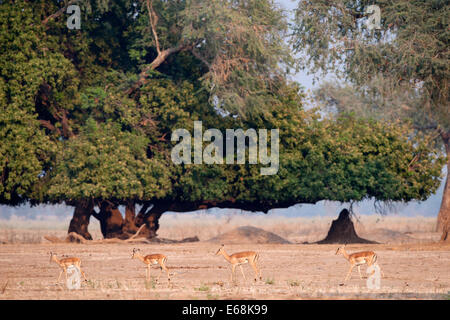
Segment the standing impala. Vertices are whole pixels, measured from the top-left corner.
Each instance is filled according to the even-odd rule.
[[[255,273],[255,281],[257,281],[257,278],[262,279],[260,271],[257,266],[256,263],[259,257],[258,253],[251,251],[240,252],[229,255],[225,252],[223,243],[222,245],[216,253],[216,255],[223,255],[226,260],[232,265],[232,269],[231,280],[233,282],[234,275],[236,266],[239,266],[245,281],[246,280],[245,275],[242,268],[242,264],[249,263],[253,269]]]
[[[346,259],[350,262],[351,265],[344,282],[347,281],[354,267],[357,266],[360,277],[360,279],[363,279],[360,270],[360,266],[366,263],[369,267],[370,266],[377,261],[377,255],[372,251],[366,251],[349,254],[345,251],[345,245],[343,246],[338,248],[336,252],[336,255],[341,253],[344,257]]]
[[[56,263],[62,268],[58,278],[58,282],[60,281],[60,277],[64,271],[66,279],[67,281],[67,267],[71,266],[71,265],[75,266],[82,275],[85,281],[87,281],[85,274],[81,269],[81,261],[79,258],[75,257],[71,257],[65,258],[58,260],[55,253],[51,252],[49,252],[50,256],[50,262],[54,261]]]
[[[132,259],[138,259],[147,265],[146,272],[146,279],[149,280],[150,278],[150,271],[151,265],[160,265],[160,272],[156,280],[157,281],[158,281],[163,269],[167,272],[168,282],[170,283],[169,271],[165,264],[167,260],[166,256],[162,254],[153,254],[144,256],[139,253],[140,249],[133,249]]]

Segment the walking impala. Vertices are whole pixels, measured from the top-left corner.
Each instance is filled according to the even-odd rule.
[[[64,271],[66,279],[67,281],[67,267],[71,266],[71,265],[75,266],[82,275],[85,281],[87,281],[85,274],[81,269],[81,261],[79,258],[75,257],[71,257],[65,258],[58,260],[55,253],[51,252],[49,252],[50,256],[50,262],[54,261],[56,263],[62,268],[57,281],[59,282],[61,276]]]
[[[216,255],[223,255],[226,260],[232,265],[231,281],[233,282],[235,271],[236,266],[239,266],[245,281],[246,278],[242,268],[242,264],[248,263],[253,269],[255,273],[255,281],[257,281],[257,278],[262,279],[260,271],[255,263],[258,261],[259,257],[258,253],[251,251],[240,252],[229,255],[225,252],[223,243],[222,245],[216,253]]]
[[[346,259],[350,262],[351,265],[344,282],[347,281],[349,276],[351,276],[351,273],[354,267],[357,266],[360,277],[360,279],[363,279],[360,270],[360,266],[366,263],[369,267],[370,266],[377,261],[377,255],[372,251],[365,251],[348,254],[345,250],[345,245],[343,246],[338,248],[336,252],[336,256],[337,255],[341,253],[344,257]]]
[[[158,265],[159,263],[160,268],[160,272],[156,280],[157,281],[158,281],[163,269],[167,272],[168,281],[170,284],[170,280],[169,271],[165,264],[167,260],[166,256],[162,254],[153,254],[144,256],[139,253],[140,249],[133,249],[132,259],[137,259],[143,262],[143,263],[147,265],[146,272],[146,279],[149,280],[150,278],[150,269],[152,265]]]

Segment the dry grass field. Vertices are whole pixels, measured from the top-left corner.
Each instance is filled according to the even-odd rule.
[[[0,299],[7,299],[450,299],[450,245],[438,244],[439,234],[434,232],[435,218],[416,218],[368,216],[361,217],[355,226],[359,235],[383,243],[374,245],[348,245],[347,251],[374,250],[378,256],[378,262],[384,273],[379,290],[367,290],[365,279],[361,280],[355,267],[352,277],[344,286],[340,286],[349,268],[349,263],[341,256],[335,256],[337,245],[302,244],[322,239],[326,234],[332,219],[328,217],[314,218],[285,218],[265,216],[191,216],[170,214],[162,217],[159,235],[164,238],[179,239],[196,235],[200,238],[200,242],[179,244],[53,244],[43,239],[43,235],[65,236],[68,221],[60,222],[6,220],[0,222]],[[256,250],[260,255],[260,266],[263,280],[254,283],[253,272],[249,266],[243,266],[247,280],[236,270],[237,281],[230,283],[230,266],[224,257],[214,255],[220,244],[208,242],[210,238],[244,225],[251,225],[275,233],[293,244],[224,244],[228,253],[247,250]],[[56,283],[60,270],[57,264],[49,262],[49,251],[55,251],[59,257],[63,255],[80,257],[88,280],[80,290],[68,290],[62,280]],[[134,247],[140,248],[143,253],[163,253],[168,257],[167,265],[172,273],[170,286],[163,272],[158,282],[155,282],[159,269],[153,268],[151,281],[145,282],[145,265],[140,261],[130,259]],[[90,229],[95,238],[101,238],[97,226],[93,225]],[[365,266],[360,269],[365,276]]]

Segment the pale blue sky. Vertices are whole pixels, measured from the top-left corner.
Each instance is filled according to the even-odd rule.
[[[436,194],[432,195],[427,201],[421,202],[412,202],[408,204],[397,204],[391,214],[397,214],[407,216],[428,216],[430,217],[437,216],[440,206],[445,179],[444,179]],[[341,209],[348,206],[348,204],[341,204],[336,202],[322,201],[314,205],[300,205],[286,209],[271,210],[270,214],[309,216],[336,216]],[[29,206],[24,206],[16,208],[4,206],[0,206],[0,218],[7,218],[12,215],[28,216],[32,217],[36,215],[42,216],[53,215],[64,217],[70,216],[73,212],[73,208],[62,205],[56,206],[40,206],[33,208],[29,208]],[[309,75],[305,72],[301,72],[292,77],[307,89],[313,89],[317,84],[313,86],[313,75]],[[354,209],[357,214],[371,214],[375,213],[374,205],[373,201],[364,201],[359,204],[354,206]],[[287,0],[276,0],[280,5],[289,12],[292,12],[296,6],[297,1]],[[218,212],[238,212],[238,210],[211,210],[211,213]],[[445,167],[443,174],[447,173]]]

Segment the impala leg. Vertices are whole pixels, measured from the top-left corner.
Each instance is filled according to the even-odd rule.
[[[232,283],[233,281],[235,271],[236,265],[232,265],[231,280]]]
[[[361,274],[360,267],[360,265],[358,265],[358,270],[361,281],[363,278]]]
[[[381,268],[380,266],[379,268],[381,275],[381,277],[385,278],[383,277],[385,277],[384,273]],[[378,264],[378,266],[379,266],[379,265]]]
[[[61,270],[57,281],[59,283],[61,275],[62,275],[63,271],[64,270]]]
[[[88,281],[87,280],[85,273],[81,270],[81,261],[80,264],[77,266],[84,279],[84,281]]]
[[[68,269],[64,268],[64,272],[66,280],[67,283],[68,278],[67,274],[67,270]]]
[[[346,277],[344,281],[345,282],[348,280],[351,275],[351,273],[354,267],[354,265],[351,265]]]
[[[87,281],[86,277],[84,272],[82,271],[80,266],[76,266],[76,267],[83,277],[85,282],[86,281]]]
[[[85,274],[82,270],[81,272],[81,268],[80,271],[85,281],[87,281],[87,279]]]
[[[170,283],[170,279],[169,270],[164,264],[160,266],[163,267],[161,268],[165,270],[167,274],[168,280]]]
[[[151,269],[151,265],[150,264],[148,269],[149,271],[149,281],[152,281],[151,273],[152,273]],[[158,283],[158,277],[157,277],[154,279],[155,283]]]
[[[244,274],[243,270],[242,265],[239,265],[241,272],[243,276],[244,280],[246,280],[245,274]]]
[[[147,265],[146,272],[146,280],[149,281],[150,279],[150,265]]]
[[[162,271],[163,270],[161,266],[160,267],[160,272],[157,277],[156,282],[158,282],[161,275]]]
[[[250,264],[253,269],[255,273],[255,281],[257,281],[258,275],[260,280],[261,280],[261,273],[257,266],[255,262],[251,262]]]
[[[257,265],[257,263],[259,260],[259,255],[257,255],[254,261],[255,268],[258,273],[260,281],[261,279],[262,281],[261,271]]]

